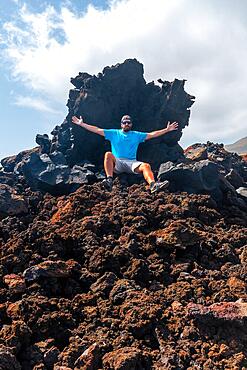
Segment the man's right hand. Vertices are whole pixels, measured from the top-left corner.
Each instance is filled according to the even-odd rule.
[[[178,125],[179,126],[177,122],[170,123],[170,121],[169,121],[166,128],[167,130],[167,132],[173,131],[178,129]]]
[[[72,123],[76,124],[76,125],[80,126],[89,131],[99,135],[104,136],[104,129],[99,128],[96,126],[90,125],[82,121],[84,120],[82,119],[81,115],[79,120],[76,116],[73,116],[72,119]]]
[[[80,127],[82,123],[84,123],[82,118],[81,115],[79,120],[75,115],[74,117],[73,115],[72,120],[73,123],[79,125]]]

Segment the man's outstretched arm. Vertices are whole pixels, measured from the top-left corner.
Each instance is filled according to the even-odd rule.
[[[82,127],[89,131],[97,134],[102,136],[106,136],[104,134],[104,130],[95,126],[84,123],[82,118],[81,115],[79,120],[76,116],[73,116],[72,118],[72,122],[77,125]]]
[[[178,129],[178,124],[177,122],[173,122],[173,123],[168,122],[167,127],[163,129],[151,132],[147,134],[146,140],[153,139],[151,138],[156,138],[163,135],[167,133]]]

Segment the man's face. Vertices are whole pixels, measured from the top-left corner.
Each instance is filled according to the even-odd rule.
[[[124,132],[126,132],[130,131],[132,127],[132,123],[130,119],[126,119],[121,122],[121,127]]]

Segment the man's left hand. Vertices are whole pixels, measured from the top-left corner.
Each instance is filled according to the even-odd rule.
[[[170,121],[169,121],[166,128],[167,130],[167,132],[173,131],[178,129],[179,124],[176,122],[170,123]]]

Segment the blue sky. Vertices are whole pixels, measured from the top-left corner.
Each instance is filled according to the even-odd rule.
[[[231,143],[246,135],[247,102],[247,3],[243,0],[209,0],[205,1],[191,0],[117,0],[106,1],[98,0],[75,1],[0,0],[0,81],[1,85],[0,134],[0,158],[11,155],[35,146],[35,137],[37,133],[49,133],[55,125],[61,124],[67,113],[66,105],[69,89],[74,87],[68,82],[81,71],[98,74],[106,65],[112,65],[134,57],[144,64],[146,81],[151,81],[160,78],[172,81],[175,78],[187,79],[185,90],[197,97],[193,108],[189,127],[185,129],[181,143],[184,147],[192,143],[209,141]]]
[[[10,58],[1,58],[0,60],[0,69],[1,67],[0,82],[1,87],[0,94],[1,103],[0,116],[0,159],[10,155],[16,154],[22,150],[36,146],[35,137],[37,133],[49,133],[55,125],[61,124],[67,113],[66,102],[66,96],[59,101],[52,104],[54,111],[50,111],[36,104],[33,99],[33,105],[27,101],[16,101],[17,97],[26,96],[35,97],[40,96],[39,92],[29,88],[28,84],[23,83],[21,76],[17,77],[13,76],[14,64],[10,64]],[[91,4],[99,9],[104,9],[108,6],[107,2],[100,0],[93,0],[73,1],[73,5],[69,2],[56,1],[48,1],[30,0],[26,1],[0,0],[0,26],[2,37],[2,41],[6,41],[6,33],[3,29],[7,22],[18,23],[19,13],[20,10],[25,4],[29,11],[35,14],[42,13],[51,4],[55,9],[59,11],[64,3],[73,13],[83,15],[87,10],[88,5]],[[0,44],[1,55],[6,49],[6,45]],[[68,77],[67,86],[67,90],[72,87],[69,82]]]

